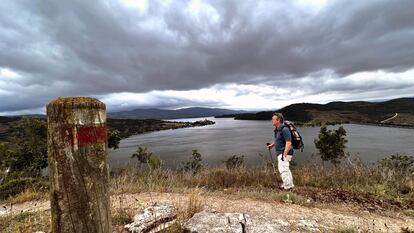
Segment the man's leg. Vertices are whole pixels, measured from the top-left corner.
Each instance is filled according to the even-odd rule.
[[[282,156],[281,154],[279,155],[278,156],[278,169],[280,173],[283,183],[282,188],[287,189],[293,188],[293,178],[289,167],[290,165],[291,156],[287,156],[287,158],[284,158],[283,161],[281,160]]]
[[[278,169],[283,183],[280,187],[286,189],[287,180],[286,179],[286,175],[287,169],[285,161],[285,158],[282,162],[282,154],[280,154],[277,156],[278,164]]]
[[[282,179],[282,183],[283,182],[281,186],[281,188],[284,188],[283,175],[282,177],[283,170],[281,158],[282,155],[280,153],[278,156],[277,154],[277,158],[276,156],[277,160],[278,170]]]
[[[290,161],[292,160],[292,156],[290,155],[288,155],[285,159],[287,162],[287,170],[286,174],[287,184],[286,183],[285,188],[289,189],[294,187],[293,181],[293,177],[290,169]]]

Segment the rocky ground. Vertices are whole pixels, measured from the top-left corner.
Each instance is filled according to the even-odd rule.
[[[216,229],[220,228],[220,224],[229,225],[221,227],[234,227],[241,229],[233,230],[229,232],[243,232],[241,228],[248,229],[244,232],[335,232],[352,228],[355,232],[399,232],[403,229],[414,230],[414,219],[397,211],[386,211],[380,212],[367,210],[358,205],[345,203],[327,204],[315,203],[311,200],[305,205],[292,204],[287,192],[285,200],[281,202],[271,201],[261,201],[248,198],[242,198],[238,195],[229,195],[222,192],[210,193],[196,192],[192,191],[188,193],[151,193],[125,194],[111,197],[113,210],[125,209],[132,210],[137,213],[155,203],[171,203],[179,209],[186,209],[190,202],[195,201],[200,204],[200,213],[195,214],[193,218],[186,222],[186,226],[191,227],[197,226],[201,229],[210,229],[206,231],[199,230],[198,232],[212,232]],[[50,208],[48,201],[32,201],[11,206],[7,203],[3,204],[0,215],[18,214],[24,212],[46,210]],[[266,226],[269,231],[257,230],[257,225]],[[123,232],[122,228],[117,230]]]

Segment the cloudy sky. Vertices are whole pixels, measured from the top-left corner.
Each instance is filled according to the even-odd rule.
[[[301,102],[325,103],[331,101],[382,100],[400,97],[414,96],[414,0],[370,0],[364,1],[332,0],[263,1],[253,0],[193,0],[189,1],[121,0],[86,1],[82,0],[59,1],[53,0],[13,0],[0,3],[0,115],[42,113],[46,104],[57,96],[94,96],[105,102],[110,112],[126,109],[155,107],[172,109],[184,107],[199,106],[254,110],[277,109],[292,103]]]

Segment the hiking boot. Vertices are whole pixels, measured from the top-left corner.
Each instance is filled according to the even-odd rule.
[[[284,191],[293,191],[293,187],[289,187],[291,188],[284,188]]]

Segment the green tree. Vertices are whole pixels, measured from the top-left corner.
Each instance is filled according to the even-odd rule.
[[[320,128],[320,131],[317,139],[314,140],[314,143],[319,152],[323,161],[329,161],[333,164],[336,165],[340,163],[340,159],[345,157],[345,144],[348,142],[346,138],[346,133],[345,129],[341,126],[335,130],[328,130],[325,125]]]

